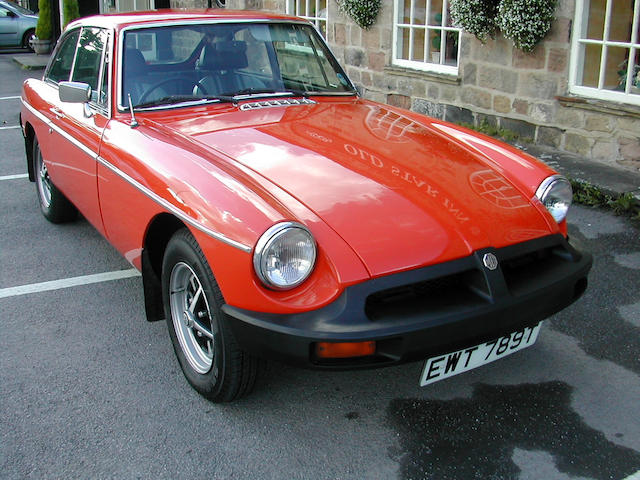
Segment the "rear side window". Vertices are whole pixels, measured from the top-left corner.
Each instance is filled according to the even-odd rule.
[[[68,81],[70,77],[75,55],[76,47],[80,33],[80,29],[78,29],[71,32],[63,39],[59,49],[58,49],[45,78],[53,82],[58,83],[61,81]]]

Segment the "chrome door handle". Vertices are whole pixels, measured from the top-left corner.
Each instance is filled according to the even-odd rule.
[[[56,107],[52,107],[51,109],[50,107],[50,112],[54,114],[58,120],[62,119],[65,115],[64,114],[61,110]]]

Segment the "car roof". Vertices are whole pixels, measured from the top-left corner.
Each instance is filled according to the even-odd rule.
[[[77,20],[69,24],[68,29],[81,25],[102,27],[118,30],[130,26],[136,26],[172,23],[214,21],[218,20],[225,21],[245,21],[302,20],[298,18],[280,14],[271,14],[263,12],[220,9],[184,10],[168,10],[143,11],[101,15],[86,17]]]

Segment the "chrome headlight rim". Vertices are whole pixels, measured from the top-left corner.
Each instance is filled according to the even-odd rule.
[[[253,261],[254,271],[264,286],[272,290],[281,291],[285,291],[290,290],[300,285],[306,281],[314,270],[317,257],[317,245],[315,239],[309,229],[305,226],[297,222],[287,221],[275,224],[263,233],[256,244],[253,255]],[[304,232],[309,238],[312,248],[312,259],[306,274],[294,282],[286,285],[280,285],[272,282],[263,270],[262,265],[262,260],[264,255],[275,241],[287,232],[295,229]]]
[[[565,220],[569,209],[572,204],[572,186],[568,179],[562,175],[558,174],[554,174],[544,179],[536,191],[536,196],[538,199],[552,216],[557,223],[560,223]],[[559,187],[568,187],[569,192],[570,194],[568,199],[566,199],[567,203],[567,207],[562,213],[560,217],[557,217],[549,208],[546,204],[546,201],[551,193]]]

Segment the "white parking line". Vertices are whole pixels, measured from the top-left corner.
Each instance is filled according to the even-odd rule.
[[[31,284],[0,289],[0,298],[4,298],[67,288],[77,286],[92,284],[140,276],[140,272],[135,269],[129,269],[127,270],[122,270],[82,276]]]
[[[4,127],[0,127],[0,131],[1,130],[18,129],[21,128],[20,125],[16,125],[18,126],[10,126]]]
[[[0,100],[6,100],[15,99],[19,99],[22,97],[18,96],[9,96],[5,97],[0,97]]]
[[[26,174],[18,174],[12,175],[0,176],[0,181],[6,180],[10,180],[19,179],[28,178],[28,174],[24,173]]]
[[[622,480],[640,480],[640,470],[635,473],[629,476]]]

